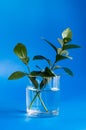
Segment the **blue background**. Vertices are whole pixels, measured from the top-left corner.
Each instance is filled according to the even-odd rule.
[[[86,73],[86,56],[85,52],[86,44],[86,4],[85,0],[46,0],[8,0],[0,1],[0,130],[15,130],[20,129],[22,130],[27,129],[31,130],[32,129],[38,130],[43,129],[48,129],[53,130],[51,129],[66,130],[86,130]],[[18,59],[13,52],[13,48],[18,42],[22,42],[27,46],[29,55],[31,58],[37,54],[42,54],[45,56],[51,57],[52,60],[54,56],[54,52],[51,47],[42,41],[40,37],[44,37],[49,40],[55,44],[57,44],[56,38],[61,36],[61,32],[68,27],[72,28],[73,34],[73,43],[81,45],[82,49],[71,50],[71,54],[75,59],[72,61],[65,61],[64,65],[72,69],[74,73],[74,77],[72,79],[70,76],[64,75],[61,79],[61,86],[60,84],[61,92],[61,96],[60,115],[54,118],[50,118],[42,119],[37,118],[35,119],[27,117],[25,103],[25,97],[26,87],[28,83],[27,77],[22,79],[14,81],[8,81],[8,78],[11,73],[17,70],[26,70],[25,66]],[[34,63],[30,63],[32,70],[34,67]],[[39,62],[40,65],[43,62]]]

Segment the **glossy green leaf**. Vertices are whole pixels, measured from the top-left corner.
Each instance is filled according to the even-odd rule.
[[[40,84],[40,89],[44,88],[45,86],[46,88],[46,84],[50,81],[51,78],[43,78],[43,79]]]
[[[56,57],[56,61],[54,62],[57,62],[61,60],[67,59],[67,57],[66,56],[58,55],[57,53]]]
[[[29,61],[29,57],[25,57],[27,58],[20,58],[24,64],[25,63],[27,65]]]
[[[46,57],[39,55],[35,55],[37,56],[34,56],[33,60],[47,60],[47,58],[44,58]]]
[[[73,39],[68,38],[64,38],[63,40],[64,44],[68,43]]]
[[[57,54],[57,50],[56,46],[55,46],[49,41],[43,38],[43,40],[49,44],[55,51]]]
[[[51,61],[45,57],[41,55],[38,55],[34,56],[33,60],[46,60],[47,61],[49,65],[51,65]]]
[[[40,76],[43,77],[52,77],[56,75],[51,71],[51,68],[50,70],[47,66],[44,71],[40,73]]]
[[[81,47],[75,44],[67,44],[66,46],[65,44],[63,48],[64,50],[69,49],[73,49],[76,48],[74,49],[79,48]]]
[[[72,32],[70,28],[65,29],[62,33],[62,37],[63,39],[66,38],[72,39]]]
[[[69,68],[63,67],[62,68],[65,72],[71,76],[73,76],[73,73]]]
[[[33,77],[29,76],[29,78],[36,89],[38,88],[38,83],[36,79],[36,77]]]
[[[56,58],[56,59],[55,63],[62,60],[67,59],[72,59],[72,57],[68,56],[58,55],[57,53]]]
[[[69,59],[72,60],[74,58],[72,57],[68,55],[69,56],[65,56]]]
[[[32,71],[29,75],[34,77],[35,76],[39,76],[41,72],[42,71]]]
[[[33,77],[37,76],[46,77],[52,77],[56,75],[51,71],[51,68],[50,70],[47,66],[44,71],[32,71],[29,76],[33,76]]]
[[[26,73],[19,71],[17,71],[13,73],[9,76],[9,78],[7,79],[11,80],[15,80],[23,77],[27,75]]]
[[[58,55],[59,54],[60,54],[62,50],[61,48],[57,48]]]
[[[62,50],[60,54],[66,56],[70,55],[68,54],[70,53],[66,50],[63,50],[63,52]]]
[[[62,48],[57,48],[58,55],[61,55],[66,56],[70,53],[66,50],[62,50]]]
[[[28,64],[29,60],[29,57],[27,57],[27,50],[25,46],[21,43],[19,43],[15,46],[14,51],[14,53],[21,59],[23,63]]]
[[[14,49],[14,53],[20,58],[25,57],[27,57],[27,52],[26,48],[22,43],[18,43],[15,47]]]
[[[57,39],[58,41],[61,45],[63,48],[64,42],[62,39],[59,38]]]

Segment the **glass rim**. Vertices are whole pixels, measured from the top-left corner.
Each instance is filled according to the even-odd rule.
[[[41,76],[39,75],[35,76],[29,75],[29,77],[33,77],[33,78],[37,77],[38,79],[38,77],[43,78],[50,78],[61,77],[61,75],[49,76]]]
[[[38,89],[40,88],[37,89],[32,86],[27,86],[26,89],[26,91],[29,90],[36,92],[49,91],[51,90],[56,91],[56,90],[59,91],[61,89],[58,87],[53,87],[49,89]]]

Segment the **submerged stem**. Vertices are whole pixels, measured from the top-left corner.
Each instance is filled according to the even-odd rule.
[[[35,100],[38,95],[38,94],[37,92],[29,106],[29,110],[31,108]]]
[[[44,103],[44,102],[40,96],[40,93],[39,95],[40,92],[37,92],[29,106],[29,110],[31,108],[33,104],[37,97],[38,97],[40,101],[46,112],[48,112],[48,110],[45,104]]]
[[[40,99],[41,103],[46,111],[47,113],[48,111],[48,110],[43,101],[41,97],[40,96],[40,94],[38,94],[39,99]]]

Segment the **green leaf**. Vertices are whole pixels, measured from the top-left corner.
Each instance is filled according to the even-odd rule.
[[[27,65],[29,61],[29,57],[25,57],[27,58],[21,58],[22,62],[26,64]]]
[[[36,77],[32,77],[28,76],[32,83],[37,90],[38,86],[38,83],[36,79]]]
[[[33,76],[39,76],[41,72],[42,71],[33,71],[28,75]]]
[[[61,48],[57,48],[58,54],[59,55],[67,56],[69,53],[67,50],[62,50]]]
[[[42,39],[50,45],[55,51],[57,54],[57,49],[52,43],[47,40],[43,38]]]
[[[59,54],[60,54],[62,50],[61,48],[57,48],[58,55]]]
[[[81,47],[75,44],[67,44],[69,45],[64,45],[63,49],[65,50],[68,49],[80,48]]]
[[[14,49],[14,53],[20,58],[25,57],[27,57],[27,52],[26,48],[22,43],[18,43],[15,47]]]
[[[74,58],[70,56],[65,56],[69,59],[72,60]]]
[[[26,73],[19,71],[17,71],[13,73],[9,76],[9,78],[7,79],[11,80],[15,80],[23,77],[27,75]]]
[[[54,77],[55,75],[51,70],[51,68],[50,70],[47,66],[44,71],[40,73],[40,76],[43,77]]]
[[[65,56],[59,55],[57,53],[56,58],[56,59],[55,63],[62,60],[67,59],[71,59],[73,58],[69,56]]]
[[[68,56],[69,54],[69,52],[65,50],[64,50],[62,51],[61,51],[60,55]]]
[[[37,55],[33,57],[33,60],[47,60],[47,58],[44,58],[46,57],[39,55]]]
[[[65,72],[71,76],[73,76],[73,73],[69,68],[63,67],[62,68]]]
[[[70,28],[65,29],[62,33],[62,37],[63,39],[66,38],[72,39],[72,32]]]
[[[61,39],[59,38],[57,39],[58,41],[61,45],[63,48],[64,41]]]
[[[57,53],[56,58],[56,59],[55,63],[61,60],[63,60],[67,58],[66,56],[58,55]]]
[[[46,77],[52,77],[56,75],[47,67],[46,67],[44,71],[32,71],[29,75],[29,76],[33,76],[33,77],[37,76]]]
[[[23,63],[28,64],[29,60],[29,57],[27,57],[27,50],[25,46],[21,43],[19,43],[15,46],[14,51],[14,53],[21,59]]]
[[[50,81],[51,78],[43,78],[43,79],[40,84],[40,89],[44,88],[45,86],[46,88],[46,84]]]
[[[64,38],[63,40],[64,44],[68,43],[73,39],[68,38]]]
[[[37,55],[33,57],[33,60],[46,60],[47,61],[49,65],[51,65],[51,61],[45,57],[40,55]]]

